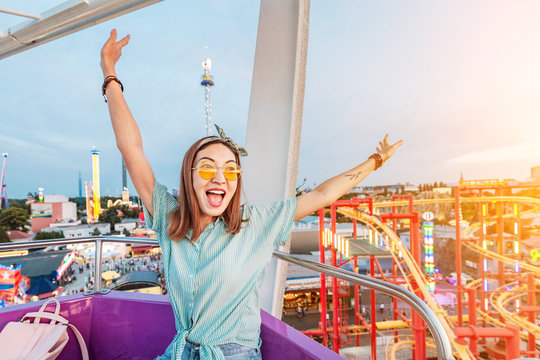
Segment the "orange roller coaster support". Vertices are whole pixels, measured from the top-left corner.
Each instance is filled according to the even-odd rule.
[[[339,326],[342,319],[339,318],[339,292],[337,278],[332,278],[332,302],[333,314],[332,318],[333,332],[332,350],[339,354],[340,343]],[[349,200],[339,200],[333,203],[330,208],[331,212],[331,230],[332,236],[336,237],[336,220],[338,207],[349,207],[354,209],[358,208],[361,204],[368,204],[370,217],[373,215],[373,198],[364,199],[354,198]],[[376,340],[375,312],[376,303],[372,294],[372,329],[371,333],[372,341],[372,359],[376,360]],[[337,267],[337,258],[336,247],[332,244],[331,249],[332,256],[331,259],[331,265]],[[324,209],[320,209],[319,213],[320,233],[322,234],[324,230]],[[359,313],[358,306],[355,305],[356,319],[355,324],[359,321]],[[359,300],[357,287],[355,287],[355,304],[358,304]],[[321,304],[324,310],[324,316],[326,316],[326,297],[324,306],[321,299]],[[321,274],[321,293],[325,284]],[[320,249],[325,249],[322,245],[322,237],[320,237]],[[327,319],[322,320],[323,314],[321,314],[321,320],[323,326]],[[321,254],[321,261],[324,262],[324,256]],[[354,223],[354,231],[356,234],[356,223]],[[352,261],[356,265],[356,258]],[[356,342],[359,343],[359,337]]]
[[[474,326],[454,328],[454,332],[459,339],[467,338],[474,339],[491,337],[502,338],[506,338],[506,354],[505,359],[508,360],[520,358],[520,330],[517,326],[507,325],[506,327],[484,328],[478,328]]]
[[[332,320],[333,332],[333,345],[332,349],[339,354],[339,342],[340,338],[339,333],[339,322],[340,320],[338,316],[339,314],[339,291],[336,277],[332,277],[332,298],[333,316]],[[336,236],[336,208],[334,204],[332,204],[331,209],[331,232],[333,235],[334,240]],[[337,268],[337,257],[335,245],[332,245],[331,250],[331,265]]]
[[[417,212],[410,211],[409,213],[387,213],[381,215],[381,219],[384,223],[388,220],[403,219],[410,219],[410,250],[416,263],[421,267],[421,251],[419,241],[419,217]],[[419,315],[413,311],[412,316],[412,327],[415,339],[415,343],[413,357],[415,359],[425,359],[426,355],[426,329],[425,324]],[[418,289],[419,284],[413,282],[414,287],[413,292],[418,296],[423,299],[423,293]],[[409,204],[412,210],[412,200]]]
[[[477,290],[472,288],[471,289],[467,289],[469,302],[468,306],[469,318],[469,325],[473,327],[477,327],[477,313],[476,309],[477,305]],[[478,352],[478,341],[476,337],[471,337],[469,344],[469,347],[474,356],[478,357],[479,353]]]
[[[326,286],[326,276],[324,273],[320,273],[320,279],[321,283],[320,290],[321,316],[321,328],[323,331],[323,342],[324,346],[328,347],[327,321],[327,309]],[[324,209],[320,209],[318,214],[319,216],[319,243],[320,261],[323,265],[325,262],[325,248],[323,244],[324,220]]]
[[[533,273],[528,273],[527,276],[528,288],[529,292],[527,294],[527,305],[533,308],[536,304],[536,285]],[[528,346],[527,348],[529,352],[536,352],[536,339],[533,333],[530,331],[528,338]],[[530,311],[528,314],[528,321],[532,323],[536,323],[536,316],[534,311]]]
[[[376,297],[375,290],[370,290],[371,302],[371,326],[372,324],[371,332],[371,359],[376,360],[377,356],[376,347],[377,349],[376,340]],[[374,278],[375,274],[374,268],[375,260],[374,256],[370,256],[370,276]]]

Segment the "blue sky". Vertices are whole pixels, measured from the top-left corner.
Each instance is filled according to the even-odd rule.
[[[306,92],[298,179],[307,178],[310,186],[360,163],[373,152],[379,139],[388,131],[393,139],[402,139],[406,142],[389,164],[365,180],[365,185],[439,181],[456,182],[462,170],[466,178],[528,178],[532,166],[540,165],[540,21],[540,3],[533,1],[438,1],[350,1],[311,1]],[[48,194],[77,195],[79,170],[84,180],[91,180],[90,148],[94,145],[101,151],[101,194],[118,194],[121,189],[121,159],[115,145],[106,105],[100,93],[102,77],[99,65],[99,51],[111,28],[117,28],[120,35],[131,34],[132,39],[116,69],[124,85],[126,98],[141,129],[146,153],[158,180],[170,188],[177,185],[181,158],[191,143],[204,134],[204,99],[200,79],[204,57],[211,57],[216,85],[212,90],[214,118],[237,141],[244,144],[259,7],[256,1],[221,1],[187,2],[167,0],[0,61],[0,151],[9,153],[6,176],[9,197],[20,198],[42,186]],[[1,7],[40,13],[60,1],[5,1]],[[0,32],[22,21],[16,17],[0,14]]]

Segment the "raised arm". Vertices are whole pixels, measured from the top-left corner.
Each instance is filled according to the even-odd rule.
[[[315,211],[331,204],[354,187],[376,169],[376,160],[371,157],[368,160],[352,169],[327,180],[312,191],[297,197],[297,208],[295,216],[295,221],[313,213]],[[398,147],[402,144],[401,140],[391,145],[388,142],[388,135],[386,135],[383,141],[379,142],[380,147],[377,148],[377,154],[379,154],[384,162],[392,156]]]
[[[143,151],[142,138],[138,127],[130,111],[124,98],[120,84],[115,81],[110,81],[106,87],[106,94],[108,106],[117,146],[121,153],[132,181],[142,201],[153,217],[153,189],[155,180],[153,172],[149,163]],[[104,45],[101,52],[101,66],[105,80],[109,76],[116,76],[115,66],[121,55],[122,48],[128,44],[130,38],[129,35],[117,42],[117,31],[113,29],[108,40]]]

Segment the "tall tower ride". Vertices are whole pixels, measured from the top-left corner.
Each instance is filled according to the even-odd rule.
[[[122,160],[122,188],[125,189],[127,188],[127,175],[125,163],[123,157]]]
[[[204,88],[205,92],[205,107],[206,129],[206,136],[212,136],[212,129],[213,125],[212,114],[212,107],[210,95],[211,93],[211,88],[214,84],[211,74],[211,61],[208,57],[206,60],[202,62],[203,72],[201,84]]]
[[[93,213],[95,222],[98,222],[101,211],[100,202],[100,192],[99,169],[99,156],[100,152],[93,146],[91,151],[92,157],[93,179],[93,195],[94,209]]]
[[[127,186],[127,175],[125,163],[123,157],[122,160],[122,201],[125,202],[129,202],[129,194]]]
[[[8,155],[8,153],[2,153],[3,161],[1,178],[0,179],[0,208],[2,208],[2,199],[5,198],[6,206],[7,209],[9,206],[7,200],[7,195],[4,188],[5,184],[4,185],[5,178],[5,174],[6,162]]]
[[[79,187],[79,206],[82,206],[82,183],[81,172],[79,171],[78,185]]]

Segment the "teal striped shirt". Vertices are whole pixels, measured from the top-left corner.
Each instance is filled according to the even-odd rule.
[[[228,234],[224,221],[220,218],[206,227],[195,244],[189,241],[191,232],[182,241],[174,241],[167,237],[169,214],[178,204],[177,200],[169,193],[165,187],[156,181],[153,192],[153,219],[144,208],[147,226],[156,232],[163,254],[166,283],[174,314],[177,333],[172,342],[172,359],[180,359],[187,339],[192,342],[201,344],[200,353],[201,360],[223,359],[224,357],[218,345],[233,343],[253,348],[260,348],[260,325],[259,290],[263,277],[265,268],[271,258],[274,246],[285,244],[289,237],[296,210],[296,198],[260,205],[244,206],[243,217],[249,219],[237,235]]]

